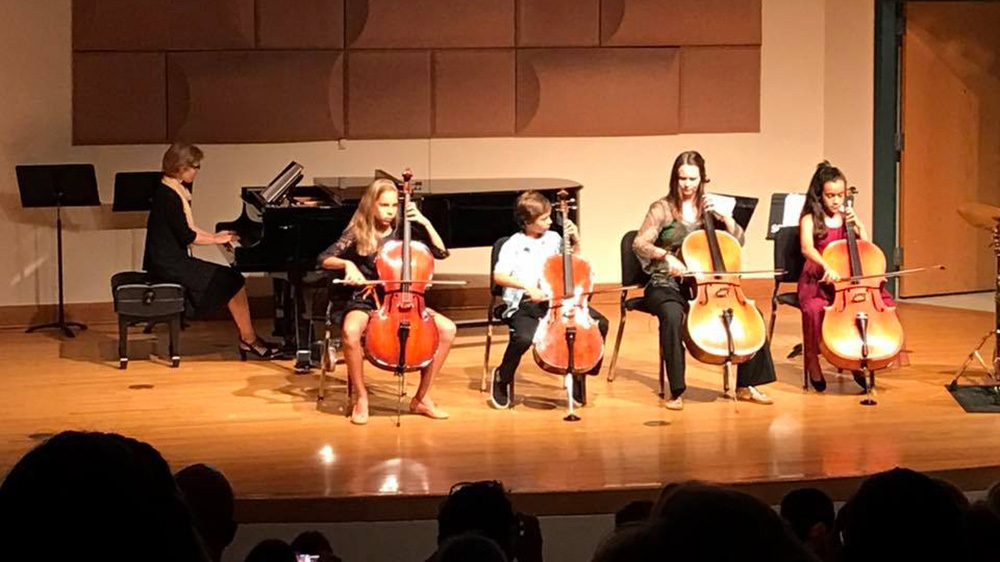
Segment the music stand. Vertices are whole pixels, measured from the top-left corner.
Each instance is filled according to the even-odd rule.
[[[152,198],[155,189],[161,182],[164,173],[158,171],[145,171],[141,172],[118,172],[115,176],[112,212],[128,212],[147,211],[151,210]]]
[[[765,240],[774,240],[778,232],[781,228],[798,226],[800,215],[806,199],[806,194],[802,193],[774,193],[771,197],[768,221],[768,227]]]
[[[82,330],[88,327],[83,323],[66,321],[64,303],[61,208],[71,206],[99,206],[100,202],[94,166],[90,164],[53,164],[49,165],[16,165],[16,172],[22,207],[27,208],[57,208],[56,228],[57,232],[58,294],[57,321],[29,327],[25,332],[30,333],[41,329],[58,328],[69,338],[76,336],[71,328],[76,327]]]

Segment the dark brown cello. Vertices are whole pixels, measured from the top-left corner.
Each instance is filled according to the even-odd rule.
[[[831,364],[840,369],[865,372],[871,378],[866,386],[870,394],[862,403],[867,405],[876,404],[870,395],[874,382],[874,372],[887,366],[895,360],[903,346],[903,330],[894,307],[887,306],[882,298],[881,289],[886,280],[886,262],[884,254],[875,244],[857,238],[853,223],[848,223],[845,218],[846,239],[834,241],[825,248],[822,254],[823,261],[840,276],[840,280],[834,283],[834,301],[825,310],[822,326],[820,351]],[[852,186],[845,201],[845,207],[852,207],[856,189]]]
[[[403,174],[400,211],[398,216],[402,226],[402,240],[392,240],[383,245],[376,259],[376,266],[380,279],[384,281],[384,297],[377,311],[371,312],[364,338],[363,346],[366,358],[377,367],[395,372],[398,377],[402,396],[405,372],[423,369],[431,363],[437,350],[439,334],[434,320],[426,308],[424,295],[426,286],[433,276],[433,255],[423,243],[411,241],[411,226],[406,214],[412,195],[411,172],[408,168]]]
[[[688,351],[698,360],[706,363],[724,365],[724,391],[728,393],[732,365],[747,361],[764,345],[766,338],[765,324],[753,301],[744,294],[739,273],[742,269],[742,249],[737,239],[728,232],[719,232],[715,229],[714,218],[702,209],[704,228],[690,233],[682,243],[682,256],[689,272],[699,274],[694,276],[697,286],[685,323],[684,338]]]
[[[543,370],[565,376],[568,404],[567,422],[580,419],[573,413],[572,376],[581,376],[593,370],[603,357],[604,342],[598,325],[591,316],[588,305],[593,289],[592,270],[588,261],[572,252],[572,244],[568,236],[563,236],[561,253],[548,258],[544,265],[540,288],[550,296],[550,306],[539,326],[534,339],[534,359]],[[557,205],[564,225],[568,220],[568,193],[564,190],[559,192]]]

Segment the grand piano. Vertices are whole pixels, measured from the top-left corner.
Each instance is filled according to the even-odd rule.
[[[234,221],[217,223],[215,231],[234,230],[241,242],[226,256],[234,267],[243,272],[265,272],[275,277],[275,309],[276,331],[285,337],[286,344],[295,350],[296,370],[307,370],[311,364],[311,323],[302,316],[304,290],[323,276],[316,263],[318,255],[339,237],[350,220],[365,189],[376,178],[389,178],[401,185],[399,180],[380,170],[370,177],[316,177],[312,186],[299,185],[304,177],[302,166],[292,161],[267,187],[243,187],[240,195],[243,202],[242,214]],[[414,181],[414,199],[439,232],[448,248],[491,247],[495,241],[516,231],[513,215],[514,203],[519,193],[531,189],[539,191],[554,201],[558,191],[565,189],[579,202],[582,185],[569,180],[546,178],[498,178],[494,179],[427,179]],[[571,218],[576,221],[576,212],[573,208]]]

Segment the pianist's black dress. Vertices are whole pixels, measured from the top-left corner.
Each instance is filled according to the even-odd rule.
[[[195,239],[196,233],[188,226],[180,196],[167,186],[160,184],[154,190],[151,209],[148,218],[143,267],[156,279],[181,284],[184,288],[189,311],[197,315],[213,312],[226,303],[244,286],[245,281],[241,274],[234,269],[195,258],[189,255],[188,247]]]

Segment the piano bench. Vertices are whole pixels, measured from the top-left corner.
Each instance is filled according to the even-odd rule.
[[[127,345],[129,325],[144,322],[148,323],[165,322],[169,323],[169,353],[172,367],[177,368],[180,362],[178,347],[179,334],[185,308],[183,287],[179,284],[154,282],[146,272],[129,271],[117,273],[112,277],[111,282],[115,311],[118,315],[119,337],[119,369],[126,369],[128,364]]]

